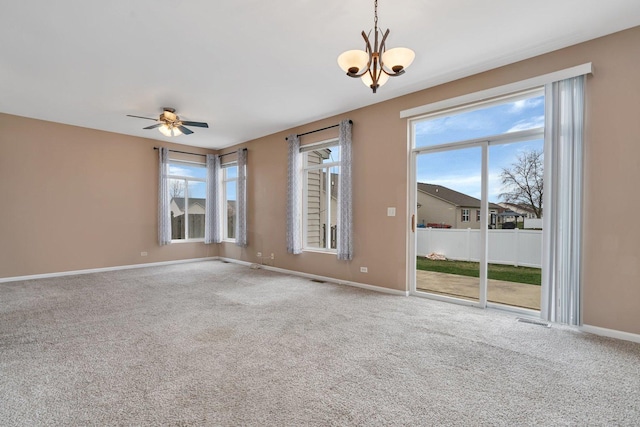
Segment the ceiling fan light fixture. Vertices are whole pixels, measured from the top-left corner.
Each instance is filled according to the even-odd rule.
[[[386,50],[386,40],[391,30],[381,31],[378,27],[378,1],[374,0],[374,15],[373,44],[364,30],[361,34],[365,42],[366,51],[356,50],[344,51],[338,58],[338,64],[342,70],[346,72],[349,77],[355,78],[360,77],[365,85],[371,88],[373,93],[391,77],[402,75],[415,58],[415,53],[410,49],[402,47]]]
[[[166,124],[162,124],[158,129],[163,135],[168,137],[172,136],[172,134],[171,130],[167,124],[165,123]]]
[[[163,115],[164,119],[171,122],[176,121],[177,117],[177,116],[174,111],[172,111],[169,109],[165,109],[163,113]]]
[[[171,128],[173,136],[178,136],[183,134],[179,128],[177,127],[173,127]]]

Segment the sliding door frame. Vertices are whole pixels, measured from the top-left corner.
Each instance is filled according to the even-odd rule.
[[[489,203],[488,199],[489,163],[489,147],[499,145],[539,139],[544,139],[544,127],[540,127],[523,131],[508,133],[445,144],[415,148],[415,128],[414,123],[424,119],[423,117],[408,121],[410,142],[412,148],[409,157],[409,204],[408,208],[411,226],[408,239],[409,245],[408,275],[409,293],[413,295],[443,301],[483,308],[497,308],[521,314],[539,317],[539,312],[535,310],[488,302],[487,298],[488,284],[488,233]],[[415,228],[417,213],[417,160],[419,155],[477,147],[481,147],[481,213],[479,275],[479,297],[476,301],[428,293],[417,290],[416,276],[417,240]]]

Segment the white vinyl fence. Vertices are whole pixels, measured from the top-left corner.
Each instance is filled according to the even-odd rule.
[[[512,230],[488,230],[488,262],[490,263],[541,268],[542,248],[542,230],[524,230],[514,229]],[[480,230],[475,229],[448,229],[416,228],[417,256],[425,256],[431,253],[443,254],[447,259],[478,262],[480,254]]]

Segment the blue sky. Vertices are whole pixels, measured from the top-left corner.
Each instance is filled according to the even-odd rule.
[[[486,108],[420,122],[416,124],[416,147],[424,147],[524,130],[544,126],[544,97],[540,96]],[[481,147],[418,155],[417,162],[417,181],[441,185],[480,199],[481,181]],[[503,192],[500,180],[500,174],[503,167],[510,167],[516,160],[519,153],[531,150],[542,150],[544,142],[540,139],[509,144],[491,145],[489,149],[489,202],[500,202],[499,194]]]

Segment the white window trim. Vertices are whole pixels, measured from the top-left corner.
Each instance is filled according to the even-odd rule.
[[[185,243],[204,242],[204,237],[200,238],[189,238],[188,211],[189,189],[188,181],[190,181],[206,183],[206,178],[201,178],[178,175],[167,174],[167,180],[176,179],[185,181],[185,208],[184,212],[185,218],[185,239],[172,239],[170,243]],[[206,164],[199,162],[169,159],[168,163],[175,165],[183,164],[189,166],[195,166],[206,167]]]
[[[303,239],[302,250],[305,252],[310,252],[330,254],[336,254],[338,249],[327,248],[309,247],[307,242],[308,228],[306,219],[308,215],[307,191],[305,191],[308,187],[308,176],[307,172],[313,170],[327,169],[330,171],[331,167],[336,167],[340,168],[340,161],[326,163],[310,166],[306,166],[304,156],[302,169],[303,175],[303,183],[302,188],[303,196],[301,200],[303,204],[302,209],[302,231]],[[300,153],[304,153],[324,148],[339,146],[339,141],[336,137],[328,140],[306,145],[300,147]],[[328,222],[330,225],[331,211],[330,172],[326,174],[327,183],[325,183],[327,190],[327,214]],[[331,230],[330,226],[325,229],[325,240],[330,247]]]
[[[530,90],[531,88],[542,87],[553,82],[583,75],[593,73],[593,64],[591,62],[565,69],[509,84],[496,87],[448,99],[404,110],[400,112],[400,118],[418,118],[416,116],[432,113],[443,110],[450,110],[458,107],[463,108],[465,104],[485,102],[492,102],[494,98],[506,95]]]

